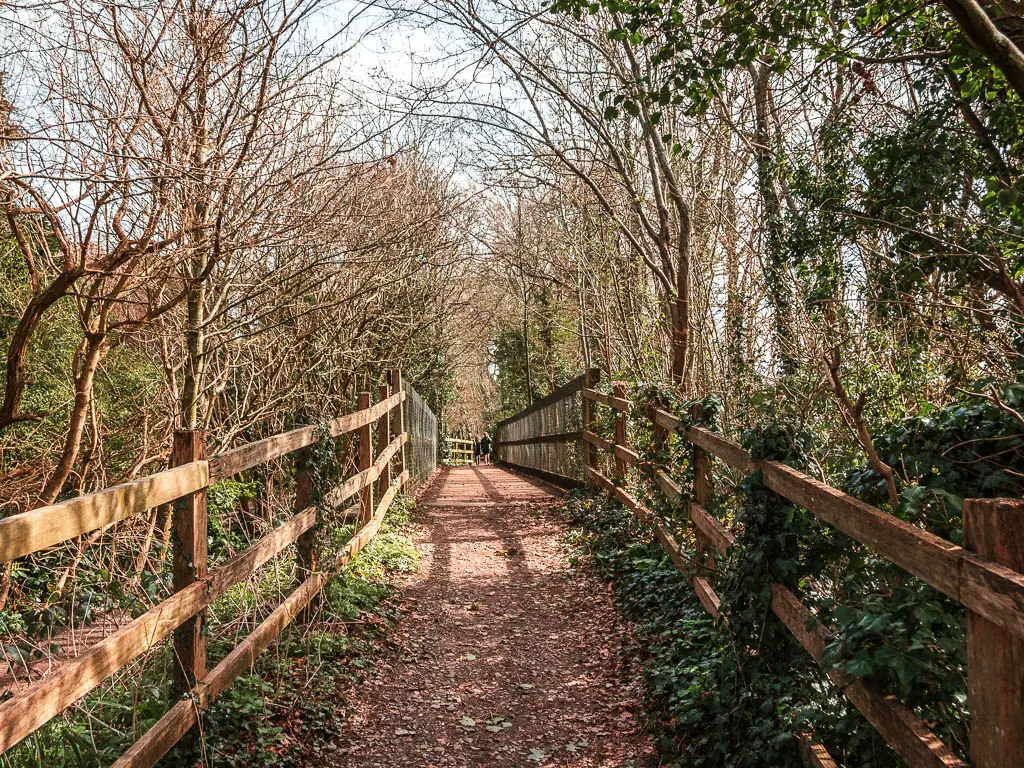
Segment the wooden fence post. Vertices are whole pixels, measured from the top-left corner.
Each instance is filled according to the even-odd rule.
[[[706,511],[712,495],[710,455],[703,449],[691,444],[692,449],[693,491],[694,502]],[[714,556],[713,549],[699,529],[695,527],[695,540],[699,562],[710,570],[714,570]],[[701,408],[699,404],[694,404],[691,408],[691,417],[694,421],[698,421],[701,415]]]
[[[581,395],[583,430],[592,432],[592,424],[594,412],[594,402]],[[584,450],[585,468],[597,469],[598,454],[596,446],[584,440]],[[600,369],[592,368],[586,370],[584,384],[585,388],[593,388],[599,383],[601,374]],[[589,476],[585,476],[586,483],[590,484]]]
[[[967,639],[968,704],[971,714],[970,755],[974,768],[995,768],[1024,765],[1024,640],[968,609],[967,614]],[[966,499],[963,506],[963,536],[965,548],[989,560],[1019,572],[1024,572],[1024,502],[1010,499]]]
[[[298,449],[295,455],[295,493],[294,512],[298,514],[313,504],[312,453],[309,446]],[[317,568],[315,545],[316,533],[316,526],[313,526],[299,537],[296,542],[296,576],[297,586],[307,580]],[[314,608],[314,600],[300,612],[299,621],[306,624],[310,621]],[[311,419],[312,411],[309,407],[300,410],[296,424],[308,424]]]
[[[358,445],[358,468],[360,472],[369,469],[373,463],[372,424],[368,423],[357,429]],[[370,483],[360,490],[360,504],[359,527],[366,525],[371,519],[373,515],[373,484]],[[371,396],[369,392],[364,392],[359,394],[357,402],[357,411],[363,411],[371,407]]]
[[[202,489],[174,501],[173,526],[174,547],[172,585],[175,593],[207,576],[207,503],[206,490]],[[176,659],[174,683],[175,692],[179,696],[188,692],[206,673],[206,641],[203,629],[207,611],[202,611],[179,626],[174,633],[174,650]],[[197,430],[175,431],[172,450],[172,465],[178,466],[206,459],[204,432]]]
[[[616,410],[614,440],[615,444],[628,449],[627,420],[627,414],[620,411]],[[614,397],[625,399],[628,397],[627,386],[624,382],[614,382],[612,387]],[[616,454],[615,459],[616,473],[619,479],[625,479],[627,471],[627,463]]]
[[[391,422],[390,411],[385,413],[378,419],[376,428],[377,436],[377,450],[382,451],[388,446],[391,440]],[[391,461],[389,460],[382,470],[377,483],[377,497],[382,498],[389,488],[392,480],[391,469]],[[388,384],[382,384],[378,391],[380,400],[386,400],[390,394],[390,388]]]
[[[388,375],[391,393],[395,394],[403,392],[401,368],[390,369]],[[392,431],[396,437],[406,432],[406,425],[404,415],[404,401],[398,405],[398,412],[397,423]],[[399,476],[403,475],[407,469],[406,451],[409,444],[408,439],[399,450],[400,460]]]

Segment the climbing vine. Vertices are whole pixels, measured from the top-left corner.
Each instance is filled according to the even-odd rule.
[[[578,547],[612,583],[621,610],[635,621],[644,647],[650,706],[665,755],[695,766],[797,765],[797,737],[812,732],[844,766],[885,766],[902,764],[874,729],[832,683],[827,674],[835,669],[850,679],[864,678],[884,693],[895,695],[956,751],[966,755],[969,714],[966,705],[964,612],[956,603],[770,490],[758,471],[739,477],[714,461],[716,491],[709,509],[735,533],[735,546],[716,559],[715,588],[719,593],[722,620],[716,625],[704,611],[688,583],[696,567],[677,569],[653,538],[652,531],[624,507],[602,495],[581,495],[567,503],[568,517],[579,526]],[[916,415],[888,425],[874,436],[883,460],[900,469],[900,505],[892,513],[950,540],[958,541],[963,498],[1021,494],[1024,459],[1023,386],[982,380],[946,408],[925,407]],[[657,385],[638,385],[629,438],[641,461],[626,483],[691,552],[694,545],[684,513],[653,486],[654,470],[665,468],[688,496],[692,483],[692,447],[680,436],[694,424],[719,430],[720,404],[713,398],[690,402]],[[826,479],[873,504],[885,499],[882,480],[868,462],[852,463],[848,452],[821,466],[819,436],[798,420],[769,422],[741,433],[740,442],[755,460],[777,461]],[[772,583],[788,588],[809,607],[828,638],[820,668],[771,610]],[[680,417],[676,432],[659,441],[649,421],[649,404]]]

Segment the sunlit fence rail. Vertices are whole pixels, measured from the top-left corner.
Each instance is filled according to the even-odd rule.
[[[510,464],[572,483],[578,477],[575,466],[564,461],[572,443],[557,443],[565,453],[553,456],[537,450],[547,435],[563,434],[567,442],[576,422],[556,421],[562,414],[579,413],[582,420],[577,446],[582,446],[582,471],[587,485],[605,490],[644,522],[675,565],[685,573],[702,605],[718,621],[722,604],[716,590],[716,558],[728,559],[737,539],[728,526],[708,511],[713,501],[712,462],[717,461],[744,475],[759,472],[760,482],[775,493],[962,605],[967,611],[968,706],[971,714],[970,763],[978,768],[1024,765],[1024,546],[1024,502],[1017,499],[966,499],[963,506],[963,547],[846,494],[783,463],[755,459],[739,444],[652,404],[631,402],[624,384],[615,384],[611,393],[597,391],[601,372],[593,370],[538,404],[503,423],[500,458]],[[947,768],[966,765],[923,719],[869,678],[852,677],[837,667],[826,667],[826,674],[837,690],[854,705],[903,761],[914,768]],[[797,590],[772,582],[770,609],[819,666],[832,636]],[[683,488],[670,474],[674,467],[642,461],[630,445],[630,419],[641,429],[652,431],[662,454],[670,435],[678,434],[690,451],[689,465],[692,487]],[[632,484],[649,490],[665,508],[678,510],[690,530],[676,529],[627,490]],[[809,767],[837,765],[809,733],[801,736],[800,755]],[[534,415],[555,409],[559,417]]]
[[[198,721],[201,713],[269,646],[289,623],[309,609],[316,595],[376,536],[386,512],[400,490],[427,479],[436,467],[436,419],[411,387],[402,385],[400,372],[394,370],[373,404],[370,393],[361,394],[355,411],[322,424],[301,427],[206,458],[202,432],[188,431],[174,434],[173,468],[132,482],[0,520],[0,562],[7,563],[173,501],[173,594],[23,691],[0,704],[0,754],[7,751],[173,633],[177,703],[114,764],[120,768],[155,765]],[[288,456],[294,458],[295,488],[294,513],[267,535],[208,571],[207,488],[213,483]],[[298,578],[295,590],[211,670],[206,667],[206,610],[215,600],[294,544]],[[359,470],[341,481],[317,504],[313,501],[312,450],[322,441],[351,434]],[[327,560],[317,550],[315,530],[325,503],[337,508],[356,498],[349,512],[357,521],[354,536]]]
[[[565,384],[519,413],[499,423],[495,435],[495,458],[511,466],[526,469],[560,484],[577,484],[585,481],[581,444],[583,421],[583,411],[579,393],[586,385],[588,375],[584,374]]]

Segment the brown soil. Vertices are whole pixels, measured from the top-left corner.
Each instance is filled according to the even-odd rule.
[[[562,543],[563,530],[550,508],[558,501],[556,489],[491,466],[444,470],[432,483],[420,503],[417,545],[422,554],[420,570],[401,585],[405,616],[395,630],[395,651],[386,652],[366,682],[354,693],[355,711],[326,763],[341,768],[380,766],[455,766],[611,768],[657,765],[653,743],[641,724],[639,680],[622,649],[628,632],[611,603],[607,590],[585,571],[571,567]]]

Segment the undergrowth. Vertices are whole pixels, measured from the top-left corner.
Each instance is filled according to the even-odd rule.
[[[614,588],[620,608],[636,625],[646,653],[650,707],[665,756],[688,766],[798,766],[797,737],[811,735],[845,766],[880,768],[903,765],[877,732],[836,688],[827,675],[863,680],[881,695],[893,695],[955,753],[966,756],[970,715],[967,702],[965,612],[957,603],[769,489],[758,471],[741,476],[716,461],[712,468],[715,493],[705,508],[736,535],[733,547],[715,558],[712,580],[720,599],[721,625],[713,625],[687,581],[653,541],[652,531],[619,505],[583,495],[568,501],[567,514],[580,528],[577,544]],[[836,451],[815,462],[825,438],[798,421],[780,419],[736,436],[754,459],[778,461],[817,477],[924,530],[959,543],[964,498],[1020,497],[1024,452],[1024,432],[1014,414],[1024,405],[1024,385],[979,382],[977,389],[993,386],[993,399],[973,393],[876,429],[873,442],[885,462],[897,470],[898,503],[890,504],[883,479],[873,467],[849,452]],[[696,544],[685,510],[693,480],[692,449],[681,436],[692,423],[717,431],[717,401],[680,402],[662,387],[640,387],[637,409],[631,415],[631,441],[639,456],[639,471],[622,481],[679,539],[688,557],[693,557]],[[821,669],[771,610],[774,583],[796,595],[814,613],[804,630],[826,629]],[[675,431],[660,436],[651,430],[642,404],[652,402],[682,417]],[[663,466],[682,489],[683,498],[674,502],[658,491],[651,471]],[[594,427],[610,438],[610,422]]]
[[[575,528],[570,535],[576,558],[591,563],[612,588],[619,611],[632,622],[642,656],[651,725],[666,765],[742,768],[802,765],[797,753],[797,736],[812,727],[833,751],[840,743],[845,765],[878,767],[897,764],[881,740],[826,681],[803,651],[786,634],[786,630],[762,611],[759,632],[752,647],[713,621],[697,599],[685,575],[678,570],[642,524],[616,501],[579,491],[568,499],[564,511]]]

